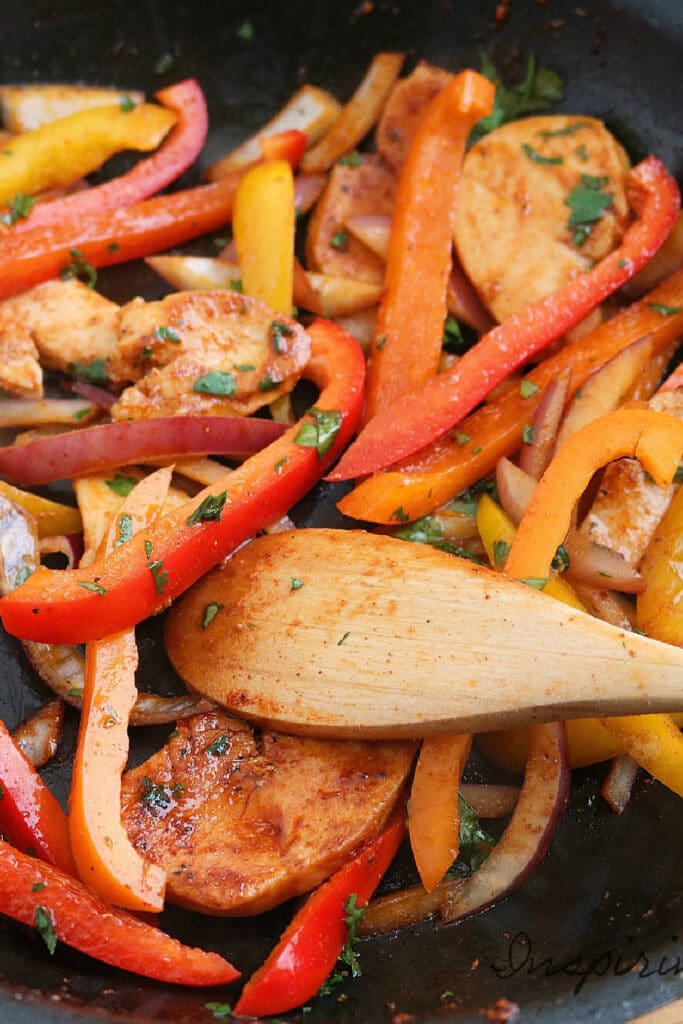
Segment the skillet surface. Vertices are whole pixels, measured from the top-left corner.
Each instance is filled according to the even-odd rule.
[[[683,146],[679,123],[679,71],[683,47],[683,10],[672,0],[582,0],[511,0],[507,22],[494,30],[495,0],[434,0],[358,3],[345,0],[298,0],[271,7],[267,0],[219,0],[91,4],[81,0],[4,0],[0,75],[1,81],[83,81],[152,90],[194,74],[206,91],[211,117],[210,138],[202,161],[207,165],[270,116],[302,81],[311,80],[345,99],[376,50],[396,48],[454,69],[478,61],[478,51],[486,47],[500,66],[520,76],[524,55],[531,51],[562,74],[567,84],[563,110],[603,117],[636,158],[656,151],[681,180],[683,176]],[[640,779],[631,804],[620,818],[609,812],[599,797],[600,774],[576,773],[570,808],[545,863],[517,894],[483,916],[450,928],[421,927],[362,946],[363,977],[345,987],[346,1001],[316,1000],[305,1021],[381,1022],[406,1012],[418,1021],[477,1021],[502,996],[520,1005],[525,1024],[623,1021],[680,995],[683,909],[683,804],[659,785]],[[115,1020],[197,1022],[212,1019],[203,1003],[232,1000],[232,993],[176,990],[103,967],[61,946],[52,959],[35,933],[0,919],[0,1024]],[[287,906],[250,922],[205,919],[171,908],[161,922],[182,940],[222,951],[248,975],[271,947],[290,916]],[[0,715],[12,727],[45,696],[11,638],[0,637],[1,672]],[[114,268],[99,280],[110,296],[123,301],[138,293],[155,298],[163,289],[144,267]],[[159,623],[142,633],[141,685],[169,692],[173,675],[159,648]],[[296,511],[298,525],[336,525],[332,494],[321,487]],[[61,797],[66,795],[75,723],[70,717],[61,755],[46,769],[46,778]],[[165,739],[168,728],[135,733],[133,757],[138,762]],[[238,30],[248,20],[254,28],[252,40],[243,39]],[[154,69],[168,54],[172,65],[164,75]]]

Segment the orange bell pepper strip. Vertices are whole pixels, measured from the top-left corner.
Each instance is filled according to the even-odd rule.
[[[121,822],[121,775],[129,756],[128,727],[130,712],[137,698],[135,675],[138,658],[134,629],[86,645],[83,705],[69,801],[72,850],[80,879],[107,902],[130,910],[159,911],[163,908],[166,880],[165,871],[141,856],[133,846]],[[171,481],[172,469],[166,468],[144,477],[123,502],[98,552],[105,556],[157,517],[164,502]]]
[[[472,736],[465,734],[427,737],[423,741],[416,765],[410,795],[408,827],[412,850],[421,881],[426,892],[432,892],[458,856],[460,841],[459,784],[471,748]]]
[[[76,875],[76,868],[71,850],[68,820],[61,807],[27,757],[23,753],[2,721],[0,721],[0,833],[20,848],[69,874]]]
[[[49,188],[68,185],[98,168],[115,153],[128,149],[151,150],[156,148],[177,120],[172,111],[153,104],[142,103],[126,110],[122,104],[84,109],[12,138],[11,146],[5,149],[0,168],[0,202],[5,203],[18,194],[33,194]]]
[[[547,384],[567,366],[572,370],[569,392],[570,398],[599,367],[640,337],[650,334],[655,355],[662,353],[683,333],[683,272],[682,268],[641,300],[629,306],[576,342],[566,346],[533,369],[525,377],[539,389],[534,395],[523,397],[519,388],[513,388],[493,399],[462,421],[456,433],[437,442],[424,452],[393,470],[367,478],[340,501],[339,508],[346,515],[367,521],[389,524],[400,518],[416,519],[433,511],[493,470],[499,458],[508,456],[521,445],[524,426],[530,422]]]
[[[235,174],[216,183],[151,198],[122,209],[93,212],[52,225],[29,227],[17,232],[12,231],[0,239],[0,300],[58,275],[77,263],[100,267],[125,262],[158,252],[224,226],[230,221],[239,175]]]
[[[659,486],[669,486],[678,465],[683,446],[683,422],[672,416],[642,408],[624,408],[602,416],[578,431],[560,448],[541,479],[523,517],[509,552],[505,567],[506,574],[521,579],[541,579],[549,576],[552,557],[569,529],[572,509],[588,484],[594,472],[609,462],[622,457],[637,458]],[[676,792],[683,796],[683,737],[669,715],[641,715],[601,718],[601,723],[636,761]]]
[[[368,370],[365,422],[370,421],[385,406],[420,389],[437,374],[442,348],[449,276],[451,269],[457,184],[469,134],[474,124],[491,111],[496,90],[490,81],[474,71],[467,70],[455,76],[428,105],[410,145],[398,182],[385,273],[385,291],[380,304]]]
[[[345,919],[349,897],[355,896],[354,908],[365,907],[389,866],[405,834],[403,814],[395,815],[379,836],[365,845],[358,853],[312,894],[293,919],[264,963],[248,981],[233,1011],[234,1016],[262,1017],[291,1010],[304,1004],[316,994],[334,967],[346,941],[349,929]]]
[[[87,642],[125,629],[160,610],[251,535],[280,518],[312,487],[350,439],[359,418],[363,397],[364,357],[355,339],[337,325],[319,318],[308,328],[313,350],[304,375],[321,389],[315,406],[280,438],[176,510],[159,518],[153,525],[84,570],[51,570],[40,566],[25,583],[0,600],[0,612],[6,629],[12,633],[51,643]]]
[[[104,963],[164,982],[197,986],[228,984],[240,977],[239,972],[219,954],[189,947],[142,920],[107,904],[79,882],[51,866],[20,852],[0,839],[0,913],[31,927],[39,927],[51,952],[55,941],[60,941]]]
[[[248,170],[241,181],[236,194],[233,215],[233,231],[244,292],[265,302],[275,311],[288,315],[292,313],[294,261],[295,210],[293,173],[290,164],[283,160],[269,160]]]
[[[112,180],[83,191],[48,202],[36,204],[26,218],[17,221],[13,230],[20,231],[50,224],[57,224],[91,213],[97,213],[107,209],[114,210],[143,200],[166,187],[192,165],[201,152],[207,135],[208,117],[205,99],[198,83],[191,78],[158,91],[156,97],[164,107],[176,115],[177,121],[159,148],[152,156],[140,161],[128,172]]]
[[[640,215],[627,229],[619,247],[590,270],[566,283],[556,291],[509,318],[486,334],[446,372],[434,377],[417,394],[384,407],[368,424],[337,465],[329,479],[344,480],[374,473],[414,454],[444,435],[492,391],[495,386],[582,319],[644,266],[668,237],[678,214],[680,199],[677,184],[658,159],[651,155],[631,170],[629,178],[630,190],[637,196]]]

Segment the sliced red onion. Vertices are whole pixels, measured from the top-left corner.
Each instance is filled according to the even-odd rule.
[[[391,219],[388,215],[376,214],[350,216],[346,221],[344,226],[357,238],[382,260],[386,260],[391,228]]]
[[[447,300],[448,309],[456,318],[471,327],[480,334],[487,333],[496,323],[483,305],[474,287],[465,272],[455,251],[451,271],[448,283]]]
[[[447,885],[453,888],[464,886],[466,879],[459,878],[440,882],[430,894],[420,885],[401,889],[373,899],[367,907],[365,915],[358,928],[358,935],[369,936],[394,932],[402,928],[411,926],[435,916],[439,913],[442,899]]]
[[[13,730],[13,735],[22,751],[36,768],[41,768],[54,756],[62,739],[64,704],[59,698],[53,698],[38,708]]]
[[[635,606],[618,592],[590,587],[576,583],[571,584],[577,596],[592,615],[621,629],[632,630],[636,628],[637,619]]]
[[[564,545],[569,557],[569,565],[566,572],[567,578],[591,587],[615,590],[620,592],[636,594],[643,591],[645,584],[641,575],[620,553],[608,547],[595,543],[581,531],[571,530],[565,540]]]
[[[65,568],[76,568],[83,554],[83,537],[80,533],[67,535],[55,535],[39,538],[39,551],[41,559],[50,554],[62,554],[66,559]]]
[[[622,754],[612,760],[601,789],[601,795],[615,813],[621,814],[629,802],[634,784],[639,768],[638,763],[628,754]]]
[[[536,488],[537,480],[521,469],[505,457],[498,460],[496,467],[496,482],[499,498],[503,509],[517,526],[521,520],[525,510]]]
[[[295,208],[301,214],[308,212],[314,205],[321,195],[327,183],[327,175],[323,174],[310,174],[300,173],[296,175],[294,183],[295,187]]]
[[[491,906],[519,886],[542,860],[564,812],[569,792],[570,776],[568,764],[566,730],[562,722],[530,727],[530,746],[524,781],[515,810],[505,832],[484,863],[460,886],[447,888],[441,901],[441,918],[446,923],[458,921]]]
[[[463,798],[479,818],[490,819],[503,817],[513,812],[519,797],[520,790],[518,786],[499,784],[471,783],[461,783],[460,791]]]
[[[71,383],[71,390],[78,394],[93,404],[108,410],[113,406],[119,396],[105,389],[96,386],[85,381],[80,381],[76,380]]]
[[[48,483],[56,480],[109,470],[121,465],[211,453],[242,457],[258,451],[282,435],[286,428],[270,420],[250,417],[175,416],[169,417],[116,422],[42,438],[24,444],[0,448],[0,473],[12,482],[25,486]]]
[[[557,377],[553,378],[545,389],[532,419],[534,438],[532,445],[522,445],[519,460],[519,468],[539,480],[552,458],[555,448],[558,429],[564,412],[571,376],[571,367],[566,367]]]

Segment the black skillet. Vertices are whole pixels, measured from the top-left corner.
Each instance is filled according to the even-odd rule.
[[[265,0],[204,0],[89,3],[85,0],[4,0],[0,44],[1,81],[86,81],[152,90],[184,76],[197,76],[207,94],[212,126],[203,162],[214,160],[272,114],[301,82],[311,80],[346,98],[375,51],[394,48],[454,69],[477,62],[484,47],[511,76],[521,76],[524,56],[531,51],[562,74],[566,83],[565,111],[601,116],[637,158],[656,151],[681,180],[683,173],[679,75],[683,51],[683,10],[677,0],[511,0],[506,22],[494,25],[495,0],[374,0],[301,0],[271,5]],[[477,1021],[501,997],[520,1005],[524,1022],[622,1021],[679,996],[683,921],[683,803],[658,785],[642,778],[623,817],[610,813],[599,797],[600,773],[576,773],[570,808],[544,864],[515,895],[487,914],[450,928],[426,926],[362,945],[364,976],[343,988],[344,999],[316,999],[303,1020],[381,1022],[406,1012],[419,1021]],[[231,1001],[234,993],[191,991],[153,983],[100,965],[63,947],[50,959],[37,934],[0,919],[0,1022],[209,1021],[206,1001]],[[186,941],[222,951],[247,974],[263,959],[289,917],[287,906],[250,922],[200,918],[172,908],[162,917],[164,926]],[[45,696],[13,640],[2,636],[0,714],[11,727]],[[114,298],[157,297],[163,290],[144,267],[132,266],[101,274],[102,287]],[[173,687],[172,674],[159,649],[159,627],[142,633],[142,686]],[[300,526],[335,522],[331,495],[320,487],[296,514]],[[66,793],[75,722],[70,718],[62,753],[45,773],[61,798]],[[163,741],[168,728],[135,734],[134,759],[139,760]]]

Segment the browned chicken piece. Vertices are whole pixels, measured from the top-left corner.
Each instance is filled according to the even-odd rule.
[[[144,95],[136,91],[128,92],[106,88],[56,84],[37,84],[5,85],[0,87],[0,113],[4,124],[12,132],[19,133],[28,131],[82,109],[106,105],[119,104],[125,98],[129,98],[137,104],[144,100]]]
[[[112,409],[113,419],[139,418],[191,414],[225,415],[250,413],[292,389],[310,356],[310,339],[300,324],[288,317],[275,313],[263,302],[229,291],[176,292],[155,303],[136,299],[121,309],[121,331],[117,356],[112,363],[111,376],[115,381],[136,380],[137,384],[126,389]]]
[[[8,320],[19,321],[30,333],[40,354],[41,361],[45,367],[70,372],[74,364],[85,366],[97,360],[107,361],[116,352],[119,320],[119,307],[80,281],[73,279],[68,281],[50,280],[0,304],[0,329]]]
[[[376,142],[377,150],[392,169],[399,172],[418,123],[428,104],[448,83],[452,77],[452,73],[425,62],[420,62],[409,76],[399,80],[394,87],[385,106],[376,131]]]
[[[592,118],[558,115],[526,118],[502,126],[481,139],[466,156],[458,190],[455,238],[460,261],[488,309],[499,322],[584,272],[618,246],[630,219],[626,190],[629,162],[623,149],[600,121]],[[586,216],[587,208],[595,213],[598,192],[611,204],[597,213],[597,221],[583,226],[569,223],[571,216]]]
[[[362,157],[357,165],[339,163],[333,168],[328,185],[310,218],[306,243],[307,268],[335,276],[356,279],[373,283],[383,283],[385,265],[369,248],[347,231],[345,225],[349,217],[372,214],[391,215],[394,203],[396,179],[381,157],[371,154]]]
[[[580,531],[596,542],[619,552],[629,563],[638,568],[658,524],[669,505],[676,488],[675,484],[664,490],[657,486],[636,460],[621,459],[607,466],[603,474],[598,492],[588,513],[581,524]],[[649,401],[650,408],[683,418],[683,391],[669,391],[656,394]]]
[[[335,741],[254,732],[250,726],[218,710],[180,722],[165,746],[140,766],[124,775],[122,789],[122,820],[136,849],[166,871],[168,900],[212,915],[257,914],[317,886],[382,827],[397,799],[409,772],[416,745],[404,742]]]
[[[26,398],[41,398],[43,394],[43,378],[42,371],[38,358],[38,351],[30,333],[20,321],[8,317],[0,322],[0,389],[12,396]]]

